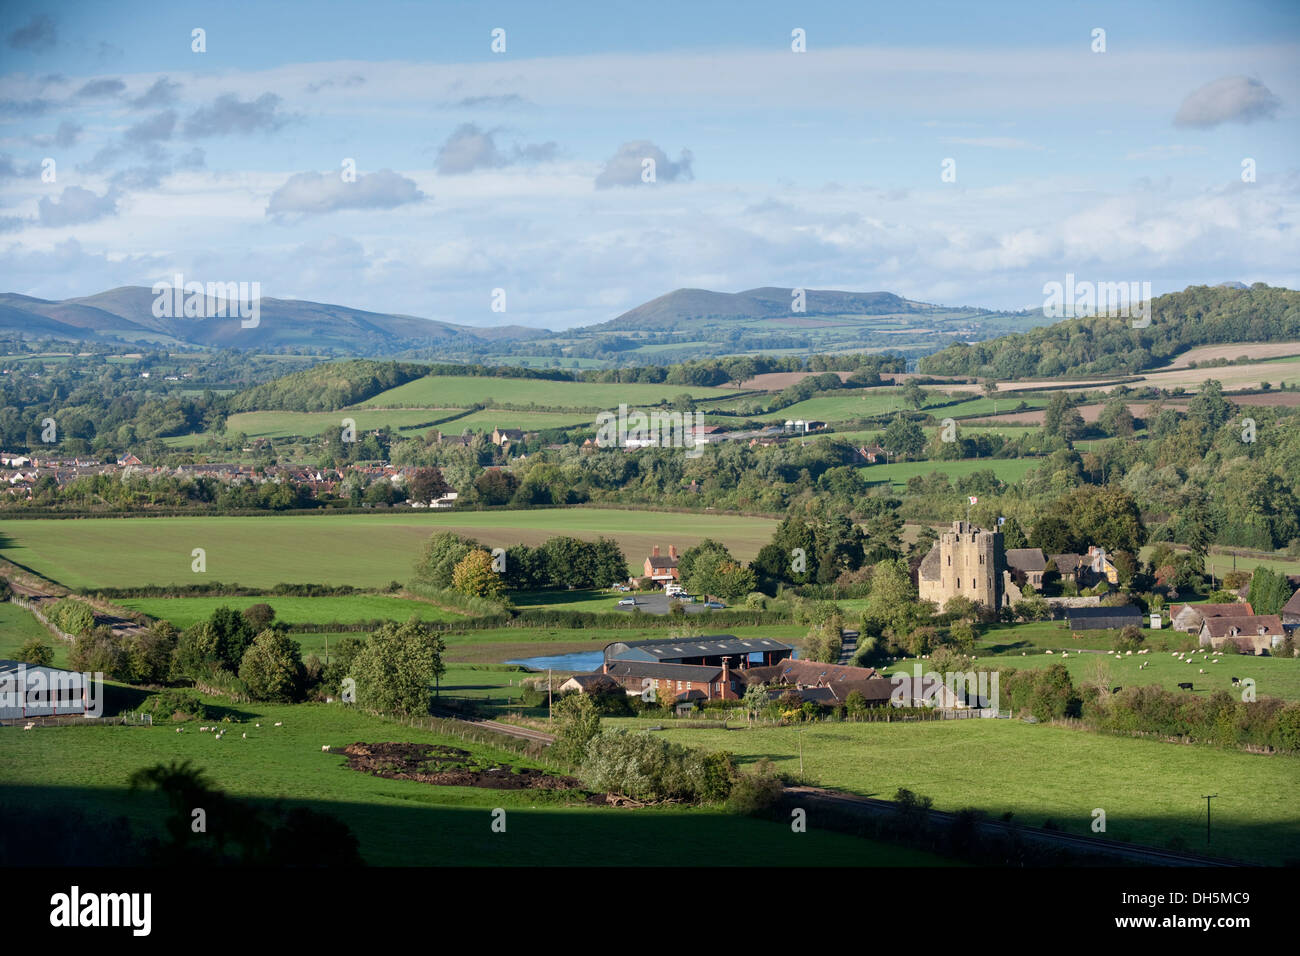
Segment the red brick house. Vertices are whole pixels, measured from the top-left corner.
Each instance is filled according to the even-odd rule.
[[[657,584],[664,585],[679,581],[678,558],[676,546],[670,544],[668,556],[661,555],[659,545],[654,545],[650,556],[645,559],[644,566],[644,576],[651,579]]]

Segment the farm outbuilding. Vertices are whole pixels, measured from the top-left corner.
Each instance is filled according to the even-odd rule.
[[[1116,607],[1071,607],[1066,610],[1067,627],[1072,630],[1119,629],[1129,626],[1142,627],[1143,617],[1139,608],[1131,605]]]
[[[99,717],[97,696],[90,675],[64,669],[34,665],[12,660],[0,660],[0,722],[20,721],[34,717],[67,716]]]

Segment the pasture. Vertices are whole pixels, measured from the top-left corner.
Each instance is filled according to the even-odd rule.
[[[568,535],[591,540],[604,535],[618,541],[632,566],[638,567],[654,545],[688,548],[708,536],[726,542],[738,559],[750,561],[770,539],[777,523],[771,519],[722,515],[682,514],[595,508],[567,508],[542,510],[475,512],[271,515],[252,517],[170,517],[127,519],[7,520],[0,535],[0,555],[71,588],[120,587],[187,584],[205,580],[268,588],[283,582],[382,588],[392,581],[407,581],[429,535],[446,530],[477,538],[490,547],[540,543],[553,536]],[[206,550],[206,571],[202,576],[191,570],[193,548]]]
[[[276,620],[291,624],[341,624],[380,620],[406,621],[413,616],[421,620],[444,622],[459,620],[464,616],[426,602],[378,594],[358,594],[345,596],[307,597],[281,596],[231,596],[163,598],[127,598],[114,601],[119,606],[169,621],[180,630],[208,618],[217,607],[230,607],[241,611],[254,604],[267,604],[276,611]]]
[[[416,408],[467,407],[477,404],[507,404],[540,408],[573,409],[617,409],[621,402],[630,406],[655,405],[687,393],[697,400],[735,394],[725,389],[675,384],[601,383],[467,376],[426,376],[385,391],[360,404],[367,407],[380,408],[412,407]]]
[[[798,774],[800,743],[808,781],[868,796],[890,799],[900,786],[933,798],[935,809],[953,811],[972,806],[996,818],[1012,812],[1013,821],[1040,827],[1049,819],[1065,832],[1090,837],[1094,807],[1106,810],[1108,838],[1163,847],[1178,838],[1192,851],[1205,849],[1205,792],[1222,794],[1214,805],[1212,854],[1277,865],[1300,854],[1300,816],[1295,812],[1294,789],[1300,758],[1261,755],[1098,734],[1059,726],[1031,725],[1014,720],[957,720],[919,723],[821,723],[799,727],[764,726],[745,729],[677,729],[668,721],[664,735],[673,741],[705,749],[724,748],[750,761],[769,755],[783,772]]]
[[[541,790],[513,791],[441,786],[375,777],[347,769],[343,754],[320,752],[325,743],[339,749],[353,742],[404,741],[452,745],[486,759],[527,767],[539,764],[512,752],[374,717],[337,705],[241,705],[225,740],[218,741],[191,722],[180,735],[171,727],[74,726],[41,728],[29,733],[7,728],[5,785],[0,791],[0,803],[77,808],[95,820],[125,816],[140,833],[159,834],[166,810],[157,794],[129,794],[125,782],[132,771],[161,762],[189,759],[230,795],[267,804],[277,800],[334,814],[352,828],[367,864],[398,866],[429,865],[678,865],[656,848],[668,845],[721,843],[727,850],[714,861],[722,865],[944,865],[933,855],[814,829],[794,836],[788,826],[731,815],[714,808],[660,807],[633,811],[584,805],[576,796]],[[507,832],[491,832],[492,808],[507,810]]]
[[[896,489],[903,490],[911,477],[924,476],[937,472],[953,480],[965,477],[979,471],[991,470],[998,479],[1008,484],[1020,481],[1029,470],[1039,464],[1038,460],[1031,458],[1014,459],[967,459],[948,461],[933,461],[903,462],[862,466],[858,470],[865,480],[872,483],[888,482]]]

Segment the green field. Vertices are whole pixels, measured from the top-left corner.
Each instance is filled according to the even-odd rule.
[[[595,383],[465,376],[427,376],[383,392],[360,404],[374,408],[420,407],[466,407],[476,404],[507,404],[562,409],[617,409],[621,402],[630,406],[655,405],[686,393],[697,399],[735,395],[732,390],[672,384],[647,384]]]
[[[249,596],[121,599],[114,602],[122,607],[167,620],[181,629],[208,618],[216,608],[224,606],[242,610],[255,604],[268,603],[276,612],[276,620],[291,624],[312,624],[351,623],[375,620],[407,620],[412,616],[427,621],[453,621],[461,619],[461,615],[422,601],[372,594],[362,594],[333,597]]]
[[[166,811],[157,795],[129,794],[125,782],[132,771],[163,761],[189,758],[229,794],[268,803],[279,799],[338,815],[357,835],[363,857],[372,865],[680,865],[663,847],[715,843],[725,849],[710,860],[720,865],[926,865],[946,862],[928,854],[816,830],[796,835],[785,825],[729,815],[718,810],[672,806],[631,811],[587,806],[561,794],[439,786],[374,777],[347,769],[342,755],[320,752],[324,743],[340,748],[354,742],[406,741],[448,744],[517,766],[537,765],[516,754],[371,717],[338,705],[242,705],[243,722],[221,742],[191,725],[180,735],[170,727],[73,726],[9,733],[0,803],[77,808],[94,819],[125,815],[140,832],[158,833]],[[507,810],[506,833],[490,831],[492,808]]]
[[[63,667],[67,664],[68,644],[64,641],[54,637],[30,612],[16,605],[6,602],[0,604],[0,659],[17,659],[18,652],[24,643],[33,637],[38,638],[54,650],[53,665]]]
[[[520,511],[338,515],[270,515],[254,517],[179,517],[130,519],[18,520],[0,522],[0,555],[71,588],[190,584],[205,580],[267,588],[283,582],[343,585],[380,589],[393,580],[406,582],[426,540],[435,531],[448,530],[475,537],[491,547],[523,543],[535,545],[560,534],[592,540],[602,535],[618,540],[633,567],[638,567],[654,545],[688,548],[707,536],[726,542],[737,559],[751,560],[770,539],[777,523],[770,519],[731,516],[628,511],[615,509],[575,508]],[[206,550],[206,575],[198,575],[190,569],[194,548]]]
[[[1013,720],[959,720],[918,723],[825,723],[803,727],[760,727],[728,730],[676,729],[668,722],[665,737],[699,748],[723,748],[752,760],[768,755],[785,772],[798,773],[800,740],[806,777],[819,784],[888,800],[900,786],[933,798],[935,809],[953,811],[972,806],[996,817],[1011,811],[1016,822],[1040,827],[1048,818],[1066,832],[1090,837],[1093,808],[1105,809],[1108,826],[1105,837],[1162,847],[1180,837],[1191,851],[1205,849],[1205,793],[1221,794],[1214,807],[1214,854],[1276,864],[1300,856],[1300,818],[1294,796],[1300,758],[1269,756],[1097,734],[1063,727],[1027,724]]]
[[[986,458],[939,461],[902,462],[861,466],[858,472],[869,482],[877,483],[890,482],[895,489],[905,489],[908,479],[937,472],[945,475],[951,480],[967,476],[978,471],[992,470],[998,479],[1008,484],[1020,481],[1029,470],[1040,464],[1039,460],[1031,458],[1011,459],[998,459]]]

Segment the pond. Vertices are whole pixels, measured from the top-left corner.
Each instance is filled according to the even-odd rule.
[[[554,670],[587,673],[600,669],[604,660],[603,650],[596,650],[555,655],[507,660],[504,664],[524,667],[530,670],[539,671]]]

